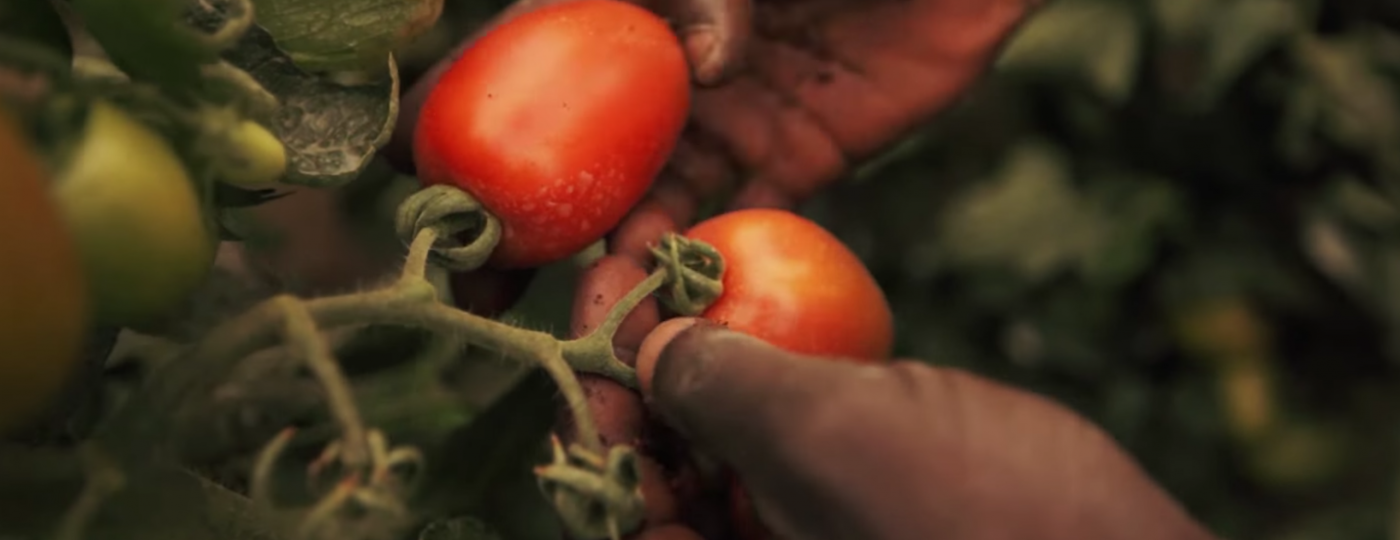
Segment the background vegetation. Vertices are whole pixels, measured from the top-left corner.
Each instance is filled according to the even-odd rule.
[[[1400,9],[1380,0],[1054,0],[1013,40],[992,73],[957,106],[801,209],[836,232],[868,261],[895,306],[900,354],[973,370],[1056,397],[1102,424],[1196,515],[1225,537],[1300,540],[1394,538],[1400,521],[1395,498],[1400,314],[1400,33],[1386,25],[1400,20]],[[554,421],[547,384],[514,385],[520,373],[485,363],[449,396],[430,395],[368,419],[398,441],[450,439],[432,451],[455,457],[443,480],[471,478],[436,496],[488,519],[505,538],[558,538],[558,530],[521,459]],[[111,537],[271,538],[241,500],[217,486],[154,471],[109,507],[102,525]],[[82,480],[80,466],[41,452],[0,458],[0,534],[57,516]],[[395,256],[400,247],[387,220],[412,183],[373,163],[358,180],[335,192],[361,243]],[[441,20],[397,57],[402,89],[506,1],[446,2]],[[346,159],[337,170],[315,170],[297,151],[327,137],[311,123],[283,122],[300,184],[332,184],[356,175],[384,130],[381,122],[345,136]],[[510,317],[537,328],[566,329],[572,265],[545,268]],[[222,314],[270,294],[270,289],[238,280],[224,267],[174,327],[190,336]],[[288,241],[274,202],[261,214],[230,210],[223,223],[265,254],[285,250]],[[246,43],[224,58],[247,67],[282,100],[306,98],[315,84],[286,74]],[[391,84],[377,81],[312,104],[380,120]],[[403,355],[413,336],[371,334],[342,359],[353,376],[386,355]],[[128,333],[117,345],[106,399],[120,399],[128,377],[141,373],[120,360],[152,355],[162,344]],[[386,403],[407,395],[405,373],[391,372],[355,387],[360,401]],[[361,67],[379,60],[349,53],[297,58],[301,66]],[[208,448],[250,438],[247,424],[236,430],[210,421]],[[470,395],[472,412],[448,415],[415,414]],[[473,533],[444,525],[424,533],[424,538],[476,538]],[[235,489],[242,479],[212,465],[207,473]],[[181,73],[152,73],[150,78],[177,88]],[[151,518],[186,511],[155,534]]]

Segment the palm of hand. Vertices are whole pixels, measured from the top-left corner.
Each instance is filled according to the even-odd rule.
[[[732,207],[792,206],[841,176],[857,160],[868,157],[948,105],[984,70],[1002,42],[1039,0],[759,0],[752,3],[753,34],[736,46],[732,78],[717,86],[696,90],[690,131],[674,153],[670,172],[692,198],[706,198],[738,186]]]

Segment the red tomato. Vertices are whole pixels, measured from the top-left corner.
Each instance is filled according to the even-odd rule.
[[[767,209],[753,209],[726,213],[700,223],[686,233],[687,237],[711,244],[726,260],[723,295],[700,316],[735,330],[741,331],[793,352],[870,361],[885,360],[891,352],[893,337],[893,318],[885,296],[862,262],[839,240],[816,223],[790,212]]]
[[[505,22],[484,35],[457,60],[432,91],[424,104],[414,140],[415,161],[423,183],[456,185],[474,195],[504,225],[504,236],[491,261],[494,266],[505,268],[536,266],[563,259],[595,242],[618,223],[642,197],[669,156],[685,123],[690,103],[689,70],[679,40],[664,21],[641,7],[615,0],[577,0],[541,8]]]

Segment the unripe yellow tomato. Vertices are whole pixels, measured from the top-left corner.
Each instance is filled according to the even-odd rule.
[[[205,219],[199,193],[185,166],[168,141],[118,107],[102,101],[92,102],[78,140],[61,158],[52,191],[77,242],[92,296],[95,321],[112,326],[138,326],[158,320],[180,305],[207,277],[216,254],[217,238]]]

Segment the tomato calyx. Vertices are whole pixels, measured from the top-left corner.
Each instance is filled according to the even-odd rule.
[[[552,436],[553,459],[549,464],[535,469],[541,488],[552,502],[564,524],[576,536],[584,540],[608,538],[618,539],[623,532],[633,530],[640,525],[645,516],[645,506],[641,494],[641,472],[637,453],[633,448],[623,445],[611,446],[604,455],[574,444],[565,449],[557,437]]]
[[[480,268],[488,261],[503,236],[502,226],[499,220],[489,212],[473,197],[465,191],[453,186],[440,184],[427,187],[413,194],[401,204],[396,219],[396,232],[405,245],[410,245],[422,230],[435,229],[437,236],[431,247],[429,260],[440,267],[456,272],[466,272]]]
[[[692,315],[702,311],[722,294],[723,286],[721,280],[724,270],[724,259],[714,248],[703,242],[686,238],[672,233],[663,237],[659,244],[650,248],[659,263],[647,278],[637,284],[612,307],[601,324],[586,336],[561,343],[563,355],[573,369],[577,371],[602,375],[632,389],[640,389],[636,370],[619,360],[613,345],[613,338],[622,323],[641,301],[664,287],[667,292],[659,298],[675,311],[683,315]]]
[[[661,296],[662,302],[675,313],[684,316],[697,316],[719,298],[723,292],[722,280],[725,270],[725,259],[714,247],[702,241],[692,239],[673,233],[665,234],[659,244],[649,249],[661,268],[665,268],[672,277],[667,283],[668,294]]]

